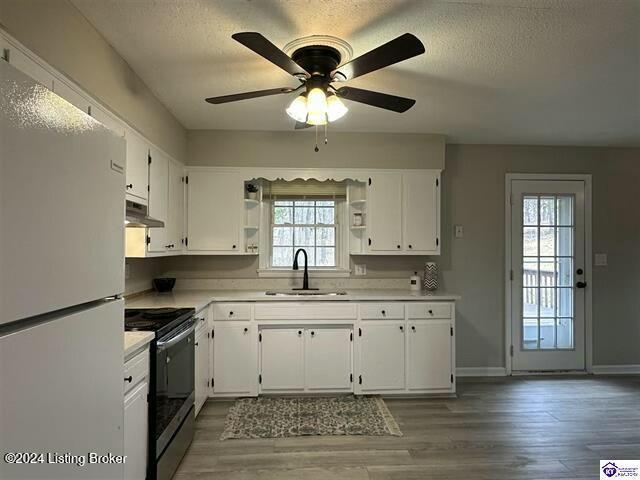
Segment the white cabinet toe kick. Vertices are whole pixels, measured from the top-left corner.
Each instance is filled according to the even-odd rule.
[[[323,302],[261,302],[214,303],[210,305],[209,397],[257,396],[263,394],[337,394],[341,393],[399,395],[454,394],[456,389],[455,366],[455,305],[454,301]]]

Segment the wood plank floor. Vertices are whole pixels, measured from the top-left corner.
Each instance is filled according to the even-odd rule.
[[[174,479],[260,480],[335,480],[487,479],[498,480],[598,479],[599,459],[640,459],[640,376],[610,377],[545,377],[463,379],[458,382],[459,399],[386,399],[387,404],[403,432],[404,437],[299,437],[280,439],[236,440],[219,441],[230,401],[208,401],[199,415],[194,440]]]

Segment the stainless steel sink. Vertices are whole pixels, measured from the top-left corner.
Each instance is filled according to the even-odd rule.
[[[265,294],[269,296],[336,296],[345,295],[348,293],[343,290],[280,290],[276,291],[266,291]]]

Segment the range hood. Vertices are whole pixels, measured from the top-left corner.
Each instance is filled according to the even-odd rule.
[[[165,226],[164,222],[153,218],[148,215],[148,206],[128,200],[126,200],[126,205],[125,226],[128,228],[156,228]]]

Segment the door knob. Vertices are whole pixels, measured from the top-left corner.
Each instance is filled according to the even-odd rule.
[[[129,183],[131,184],[127,184],[126,187],[126,189],[131,189],[133,188],[133,184]]]
[[[585,282],[580,282],[580,281],[576,283],[576,287],[580,289],[584,289],[587,285],[587,283]]]

